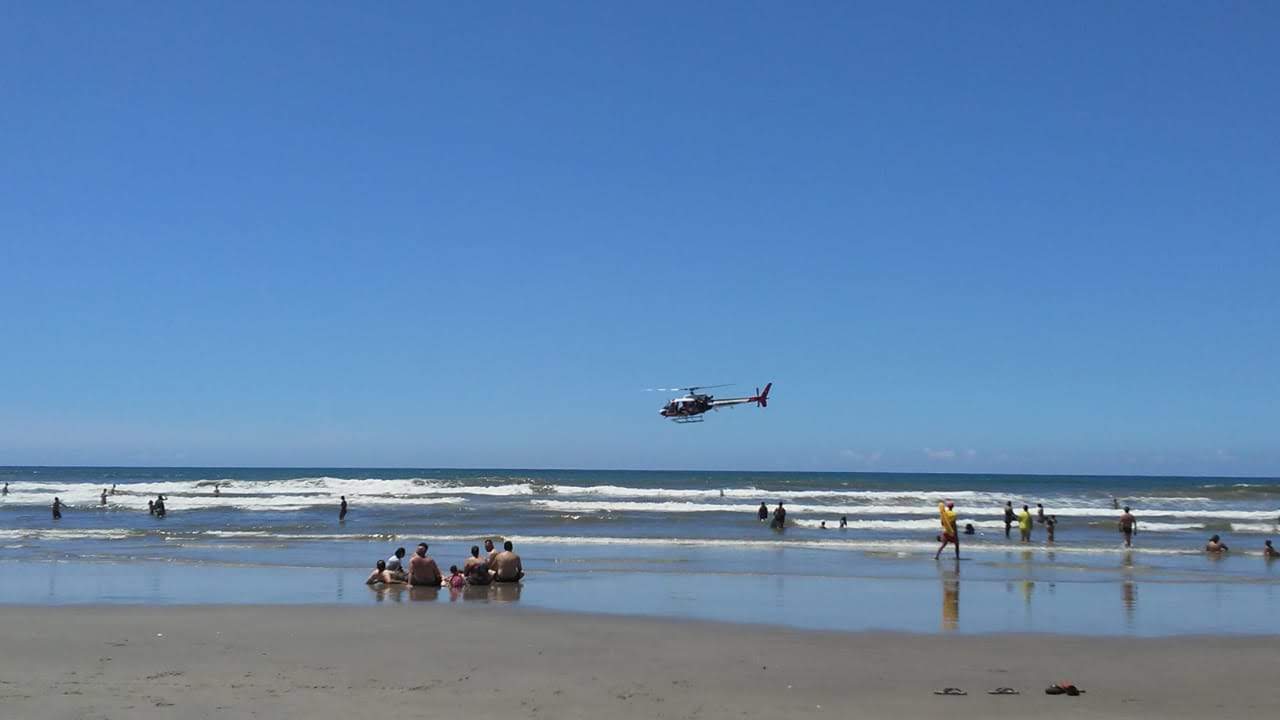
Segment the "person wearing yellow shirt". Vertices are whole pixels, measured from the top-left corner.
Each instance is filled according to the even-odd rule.
[[[954,502],[948,500],[938,504],[942,529],[941,538],[941,544],[935,556],[935,560],[939,558],[942,551],[950,543],[954,545],[956,558],[959,559],[960,547],[957,530],[957,514],[954,510]]]
[[[1018,521],[1022,543],[1031,541],[1031,533],[1033,520],[1028,506],[1024,505],[1021,513],[1019,514]]]

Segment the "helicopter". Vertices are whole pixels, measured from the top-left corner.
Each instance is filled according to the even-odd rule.
[[[757,386],[755,395],[750,397],[715,399],[713,395],[697,392],[703,390],[729,386],[728,385],[696,386],[681,388],[658,388],[658,390],[683,391],[686,395],[670,400],[660,411],[660,415],[677,423],[691,423],[704,421],[703,414],[710,410],[717,410],[723,407],[730,407],[743,404],[756,403],[759,408],[767,407],[769,393],[772,386],[771,382],[764,387],[763,393]]]

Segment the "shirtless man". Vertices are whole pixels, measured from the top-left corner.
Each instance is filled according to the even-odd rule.
[[[106,505],[107,503],[108,490],[104,488],[101,493],[100,502],[101,505]]]
[[[1124,537],[1124,547],[1131,547],[1132,537],[1136,532],[1136,519],[1131,513],[1131,507],[1125,506],[1119,524],[1119,528]]]
[[[386,562],[382,560],[378,560],[375,569],[366,580],[366,585],[385,584],[397,584],[403,582],[386,568]]]
[[[52,518],[56,520],[62,517],[61,509],[63,505],[58,497],[55,497],[52,507]]]
[[[1011,501],[1007,501],[1004,510],[1004,515],[1005,535],[1007,539],[1010,538],[1011,526],[1016,521],[1016,517]]]
[[[435,561],[427,555],[428,545],[424,543],[420,543],[409,563],[408,582],[409,586],[440,586],[443,578]]]
[[[494,559],[498,552],[495,548],[492,539],[486,539],[484,542],[484,548],[487,561],[491,567]]]
[[[782,502],[779,502],[777,507],[774,512],[771,524],[771,528],[780,530],[785,529],[786,519],[786,512]]]
[[[766,504],[763,501],[757,511],[757,517],[759,521],[763,522],[767,520],[769,516],[769,512]]]
[[[338,518],[340,522],[344,521],[348,511],[348,504],[345,496],[341,496],[341,500],[339,514]]]
[[[508,583],[518,582],[523,578],[524,574],[520,557],[513,552],[513,545],[512,541],[505,541],[504,550],[495,556],[491,564],[495,582]]]
[[[1205,547],[1205,551],[1211,553],[1223,553],[1229,551],[1229,549],[1225,544],[1221,542],[1219,535],[1215,534],[1210,539]]]
[[[472,546],[470,551],[472,555],[466,559],[463,566],[463,573],[469,585],[488,585],[491,581],[491,577],[489,573],[489,565],[486,559],[480,557],[478,546]]]

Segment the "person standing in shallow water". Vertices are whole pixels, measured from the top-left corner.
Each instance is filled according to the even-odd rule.
[[[107,503],[108,490],[104,488],[101,494],[101,505],[106,505]]]
[[[1011,536],[1011,525],[1015,522],[1016,517],[1011,501],[1007,501],[1004,510],[1004,516],[1005,536],[1008,540]]]
[[[779,503],[773,514],[773,519],[771,523],[771,528],[779,530],[785,529],[786,512],[781,501]]]
[[[1021,542],[1030,542],[1031,538],[1032,524],[1032,516],[1027,505],[1024,505],[1021,513],[1018,518]]]
[[[939,559],[941,553],[949,543],[954,544],[956,560],[959,559],[960,546],[956,523],[957,514],[954,510],[954,502],[948,500],[939,504],[939,508],[942,530],[940,547],[935,555],[935,560]]]
[[[55,497],[52,507],[52,518],[55,520],[61,519],[62,515],[61,511],[62,505],[59,497]]]
[[[1119,528],[1124,537],[1124,547],[1131,547],[1132,537],[1136,532],[1136,519],[1131,513],[1131,508],[1126,506],[1120,519],[1119,524]]]
[[[339,514],[338,518],[340,522],[344,521],[348,511],[348,504],[345,496],[341,496],[341,500]]]
[[[766,503],[762,502],[758,510],[757,514],[758,520],[762,522],[767,520],[769,516],[769,512]]]

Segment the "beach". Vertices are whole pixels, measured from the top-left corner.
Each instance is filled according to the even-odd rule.
[[[416,717],[676,718],[889,717],[981,716],[986,717],[1246,717],[1280,704],[1280,685],[1274,681],[1274,641],[1270,638],[1194,637],[1143,639],[994,634],[958,637],[917,634],[810,632],[769,627],[542,612],[506,606],[405,605],[384,608],[203,606],[173,607],[0,607],[4,653],[0,657],[0,705],[11,718],[203,718],[210,717],[339,718],[405,711]],[[1078,697],[1044,695],[1047,683],[1070,680],[1087,692]],[[1016,687],[1021,696],[987,696],[996,687]],[[966,697],[935,696],[942,687],[964,688]]]

